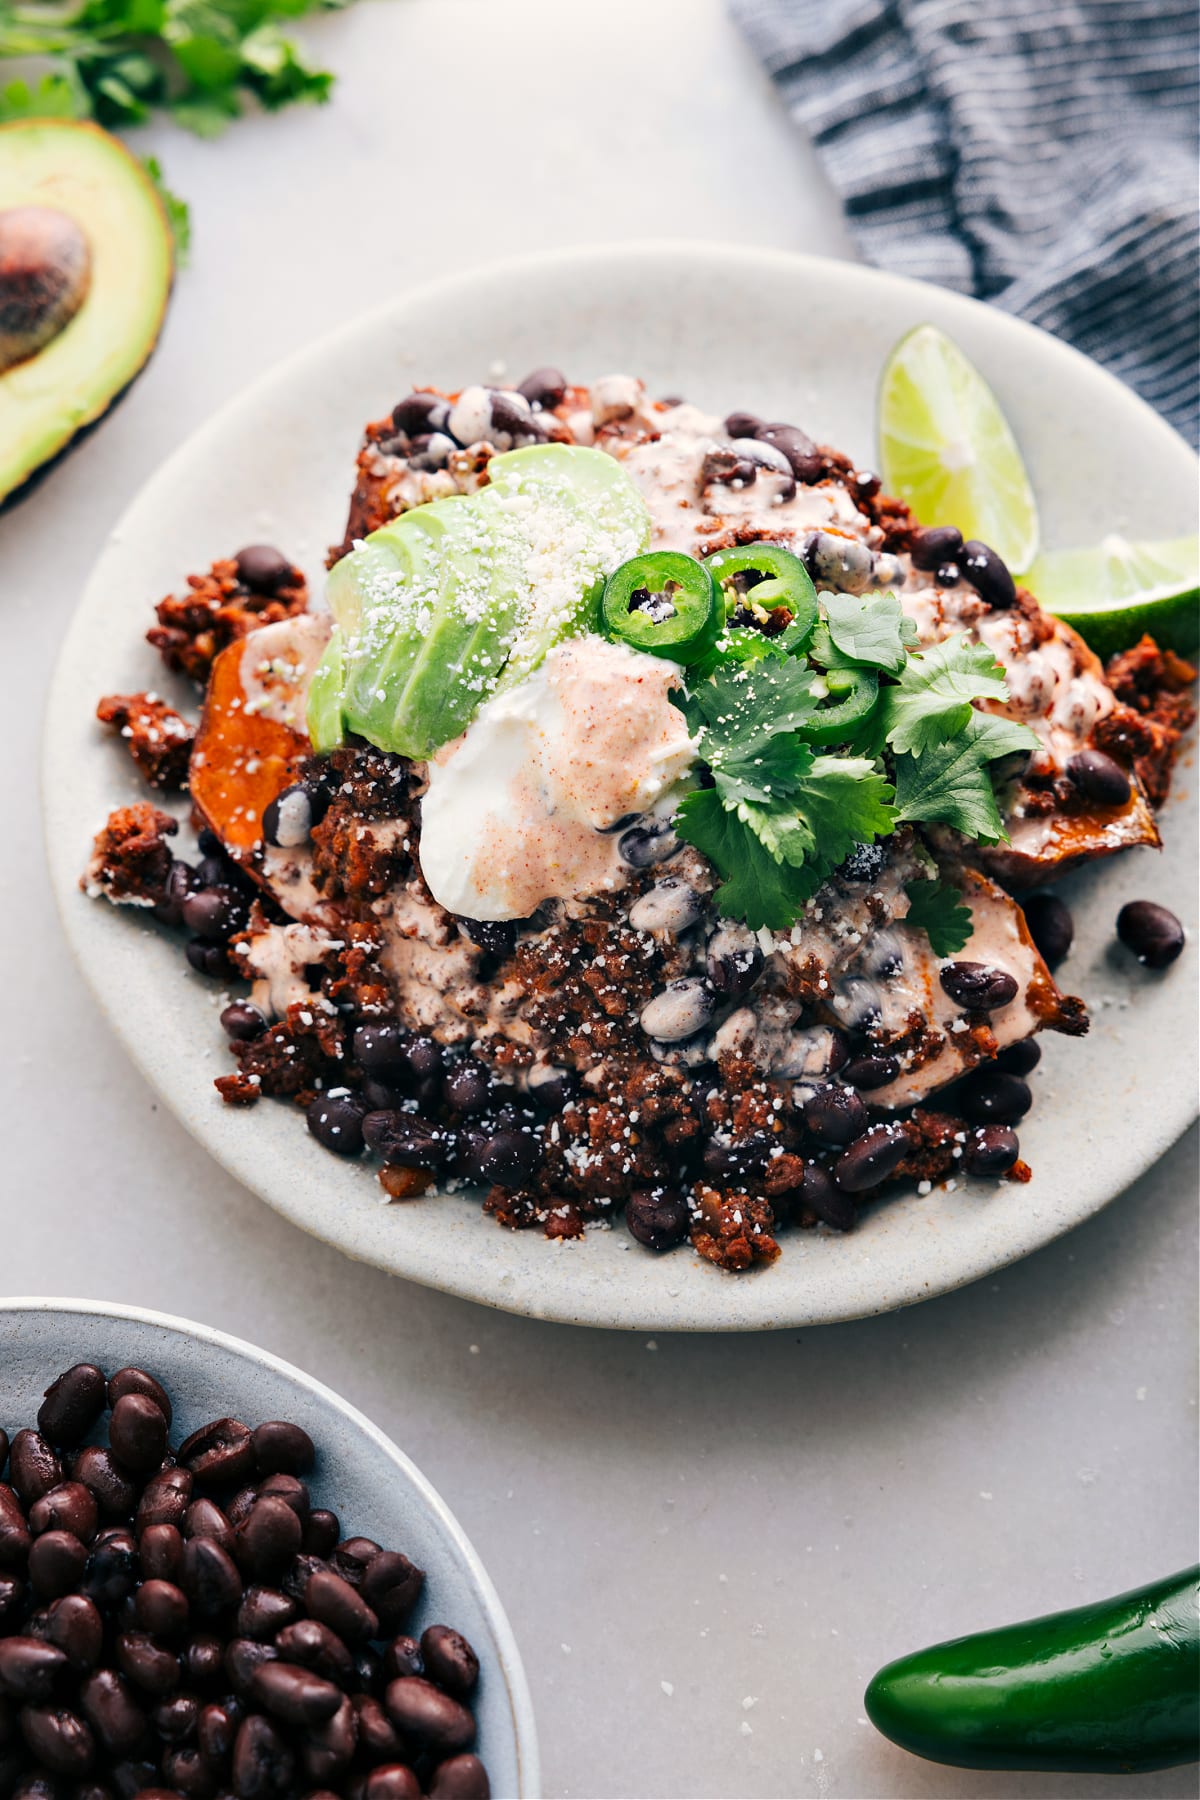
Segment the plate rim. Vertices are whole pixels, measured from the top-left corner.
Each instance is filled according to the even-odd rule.
[[[500,1650],[500,1668],[510,1703],[521,1800],[537,1800],[541,1793],[540,1753],[531,1692],[516,1637],[504,1606],[478,1551],[443,1496],[408,1454],[366,1414],[323,1381],[275,1353],[228,1332],[182,1316],[123,1303],[66,1297],[17,1295],[0,1297],[0,1315],[28,1312],[111,1319],[132,1324],[145,1324],[232,1354],[246,1362],[264,1367],[300,1386],[342,1415],[398,1468],[454,1544],[463,1559]]]
[[[170,486],[177,469],[220,439],[243,410],[252,412],[263,395],[331,358],[362,334],[383,328],[397,315],[467,291],[473,284],[603,267],[648,256],[666,265],[761,266],[788,275],[833,281],[910,299],[931,293],[940,307],[978,319],[1055,357],[1065,358],[1113,391],[1116,404],[1134,408],[1168,454],[1198,461],[1187,442],[1153,408],[1109,371],[1037,326],[972,297],[846,259],[700,239],[642,239],[513,255],[409,286],[289,352],[228,398],[183,440],[131,497],[98,552],[63,637],[47,692],[39,767],[43,826],[48,820],[54,725],[70,680],[72,645],[111,548],[125,537],[129,519],[158,488]],[[506,1293],[498,1280],[485,1290],[477,1281],[458,1279],[452,1263],[417,1269],[386,1264],[345,1242],[336,1229],[296,1216],[276,1193],[244,1169],[240,1143],[229,1132],[213,1142],[204,1118],[178,1106],[167,1075],[158,1071],[124,1011],[111,1004],[100,972],[84,951],[76,871],[55,855],[52,831],[43,834],[56,908],[75,961],[110,1028],[150,1087],[162,1098],[172,1116],[233,1179],[295,1225],[348,1257],[455,1296],[538,1320],[613,1329],[693,1332],[789,1329],[875,1316],[963,1287],[1044,1247],[1110,1205],[1180,1139],[1197,1115],[1196,1098],[1185,1099],[1119,1171],[1116,1185],[1103,1199],[1020,1236],[1002,1253],[966,1253],[959,1268],[924,1281],[919,1272],[896,1282],[886,1295],[865,1294],[850,1304],[799,1304],[795,1296],[765,1314],[707,1316],[704,1299],[667,1317],[648,1312],[597,1318],[568,1285],[555,1281],[526,1292]],[[739,1286],[771,1280],[770,1268],[737,1277]],[[719,1285],[724,1271],[701,1271]]]

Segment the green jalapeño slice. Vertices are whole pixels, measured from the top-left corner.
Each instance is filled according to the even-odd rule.
[[[620,565],[606,581],[601,602],[602,627],[607,637],[636,649],[686,665],[699,661],[715,645],[724,618],[720,592],[707,568],[682,552],[662,551],[640,555]]]
[[[879,676],[875,670],[864,668],[835,668],[824,672],[824,680],[829,691],[829,703],[821,706],[803,725],[803,737],[814,745],[836,745],[849,741],[874,707],[879,691]]]
[[[706,559],[704,564],[722,590],[729,625],[744,624],[761,629],[772,623],[772,615],[782,608],[792,615],[781,631],[768,632],[780,648],[791,654],[806,646],[819,616],[815,589],[802,560],[781,546],[769,543],[757,543],[717,551]]]

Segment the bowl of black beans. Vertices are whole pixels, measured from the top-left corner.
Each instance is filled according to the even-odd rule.
[[[0,1300],[0,1795],[6,1800],[475,1800],[538,1793],[537,1745],[527,1686],[511,1630],[484,1568],[446,1506],[406,1456],[360,1413],[299,1370],[244,1343],[182,1320],[84,1301]]]

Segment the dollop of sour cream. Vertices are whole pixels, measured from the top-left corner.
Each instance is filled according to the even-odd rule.
[[[650,811],[677,787],[697,752],[683,715],[667,696],[682,683],[678,666],[587,633],[556,645],[530,677],[486,702],[463,735],[439,751],[429,766],[429,786],[422,802],[421,867],[430,890],[441,905],[460,916],[487,921],[525,918],[547,899],[595,894],[619,885],[623,877],[614,825],[629,815]]]

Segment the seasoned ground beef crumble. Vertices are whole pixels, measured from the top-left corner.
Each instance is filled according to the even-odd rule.
[[[249,1107],[265,1096],[293,1101],[327,1147],[355,1153],[366,1142],[384,1157],[378,1179],[390,1200],[412,1200],[435,1185],[485,1188],[484,1209],[502,1225],[569,1239],[640,1207],[671,1242],[686,1234],[701,1257],[730,1272],[773,1262],[783,1228],[851,1227],[860,1209],[896,1182],[926,1186],[969,1171],[982,1173],[980,1114],[958,1111],[974,1068],[994,1068],[999,1046],[985,1013],[963,1018],[960,1076],[927,1104],[889,1110],[864,1091],[862,1127],[891,1131],[894,1149],[879,1180],[840,1193],[828,1176],[843,1147],[814,1133],[804,1111],[814,1084],[772,1076],[732,1037],[702,1058],[648,1052],[638,1014],[652,995],[696,968],[696,946],[683,937],[630,929],[628,908],[664,874],[682,868],[704,892],[703,859],[686,847],[665,865],[634,869],[619,894],[548,904],[517,927],[474,927],[437,906],[420,870],[421,768],[365,745],[352,745],[298,769],[312,814],[302,879],[312,887],[311,923],[287,925],[270,847],[231,857],[207,828],[208,884],[234,896],[216,952],[222,972],[242,969],[276,997],[265,1017],[243,1001],[230,1037],[237,1070],[215,1081],[226,1103]],[[218,652],[260,626],[300,616],[309,606],[303,575],[284,560],[258,592],[230,557],[157,606],[159,625],[147,634],[171,668],[204,685]],[[1106,671],[1118,703],[1096,726],[1095,744],[1135,771],[1152,802],[1162,804],[1179,736],[1192,721],[1189,666],[1145,639]],[[485,483],[490,446],[463,446],[429,474],[418,471],[421,441],[386,418],[367,427],[345,540],[330,553],[331,563],[404,506]],[[178,916],[178,896],[193,884],[166,844],[177,822],[145,804],[117,811],[99,835],[86,880],[92,890]],[[852,1058],[896,1057],[912,1072],[937,1059],[945,1040],[919,1008],[897,1021],[850,1028],[830,1010],[825,950],[796,951],[764,986],[765,997],[801,1004],[809,1035],[839,1038]],[[141,771],[154,786],[183,786],[191,728],[152,694],[107,699],[99,716],[122,733]],[[876,556],[907,556],[918,528],[910,512],[841,453],[814,446],[815,485],[839,490],[868,523]],[[427,1019],[398,1004],[398,969],[419,994],[422,946],[455,968],[454,1006],[436,1005]],[[1019,802],[1029,818],[1082,811],[1078,794],[1032,763]],[[1051,1028],[1078,1034],[1087,1028],[1083,1003],[1050,987],[1030,1005]],[[698,527],[700,552],[762,539],[763,529],[716,516]],[[1023,589],[1013,605],[1014,624],[1034,646],[1056,630]],[[566,423],[588,392],[569,388],[553,411],[541,414],[543,435],[571,441]],[[872,929],[887,937],[892,914],[869,882],[861,900]],[[371,1028],[395,1029],[404,1026],[391,1063],[380,1061]],[[618,410],[596,434],[635,442],[635,424]],[[1031,1173],[1018,1157],[985,1171],[1022,1183]],[[261,966],[266,942],[295,951],[286,967]],[[906,856],[912,833],[901,832],[888,854]],[[369,1123],[399,1118],[405,1131]],[[651,1227],[641,1241],[663,1248]]]

